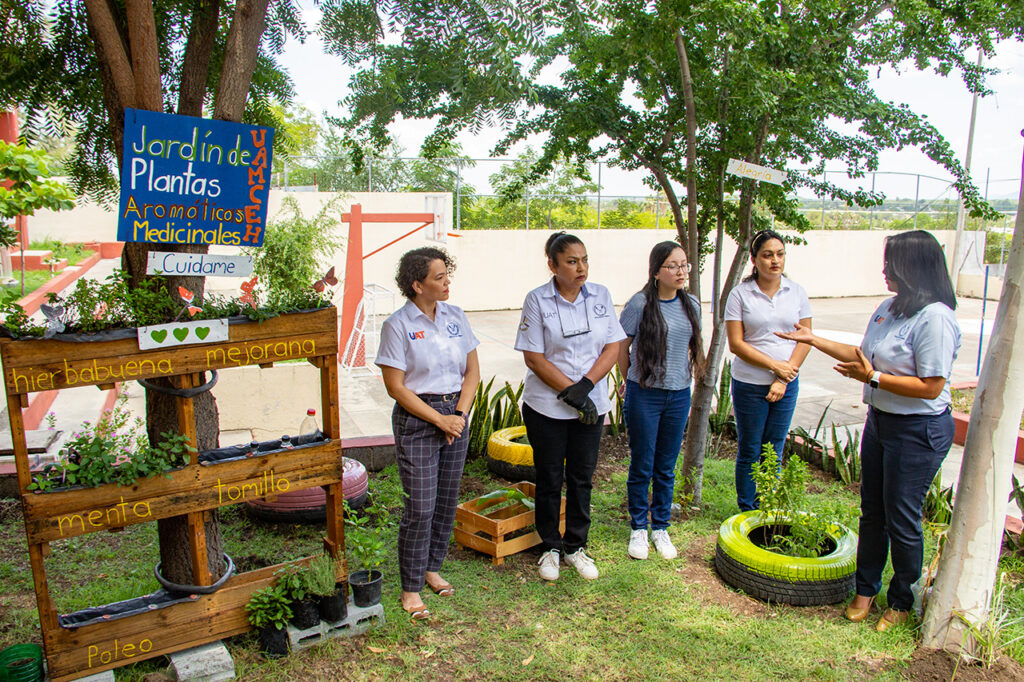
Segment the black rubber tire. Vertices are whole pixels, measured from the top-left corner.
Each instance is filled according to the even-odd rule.
[[[791,582],[756,572],[726,554],[720,546],[716,546],[715,567],[724,580],[731,585],[760,600],[771,603],[783,603],[798,606],[809,606],[833,604],[844,601],[854,589],[854,574],[838,579],[831,580]]]
[[[506,461],[492,458],[487,454],[486,459],[488,471],[497,476],[513,482],[523,481],[536,482],[536,471],[534,466],[514,465]]]

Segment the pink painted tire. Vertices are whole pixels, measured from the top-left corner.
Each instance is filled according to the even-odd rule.
[[[261,520],[278,523],[312,523],[323,522],[326,517],[326,493],[321,486],[281,494],[272,502],[261,499],[246,502],[251,513]],[[343,457],[343,489],[345,499],[351,508],[358,509],[365,504],[368,487],[368,479],[367,472],[363,464],[351,458]]]

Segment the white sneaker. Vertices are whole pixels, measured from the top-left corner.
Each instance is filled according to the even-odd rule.
[[[661,557],[667,560],[675,559],[678,555],[677,551],[672,542],[666,529],[653,530],[652,539],[656,549]]]
[[[565,562],[575,567],[580,576],[585,579],[590,580],[597,579],[599,575],[593,560],[586,554],[583,548],[579,548],[575,553],[565,555]]]
[[[631,558],[639,560],[644,560],[648,558],[649,547],[648,532],[645,528],[631,531],[628,546],[628,554]]]
[[[539,561],[539,574],[542,579],[548,581],[558,580],[559,574],[560,552],[556,549],[552,549],[542,554]]]

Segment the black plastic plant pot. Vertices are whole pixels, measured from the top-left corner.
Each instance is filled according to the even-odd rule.
[[[334,594],[328,596],[322,597],[318,600],[318,607],[320,619],[329,623],[335,623],[345,619],[347,615],[347,599],[343,587],[339,584]]]
[[[359,607],[368,607],[379,603],[381,599],[383,574],[377,570],[362,570],[352,573],[349,579],[349,584],[352,588],[354,604]]]
[[[30,643],[12,645],[0,652],[0,679],[9,682],[34,682],[43,680],[42,649],[38,645]]]
[[[293,616],[291,622],[294,626],[300,629],[306,629],[314,627],[318,624],[320,619],[316,600],[312,597],[292,602],[291,605]]]
[[[276,627],[271,625],[262,627],[258,629],[258,634],[261,651],[271,658],[277,658],[285,656],[289,653],[289,641],[286,629]]]

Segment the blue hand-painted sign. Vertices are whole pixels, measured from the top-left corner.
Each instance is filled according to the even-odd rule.
[[[258,246],[262,244],[267,213],[274,129],[222,121],[133,109],[125,109],[124,146],[117,239],[135,242]]]

